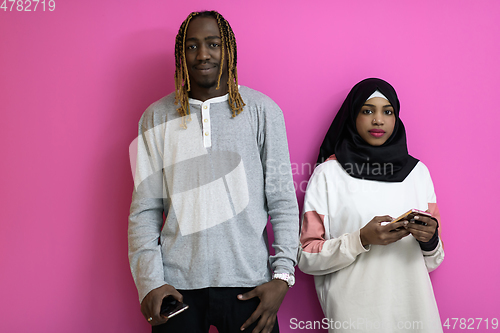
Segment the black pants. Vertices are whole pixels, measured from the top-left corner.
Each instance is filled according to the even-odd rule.
[[[183,302],[190,306],[187,310],[169,319],[165,324],[157,326],[153,326],[152,333],[208,333],[210,325],[215,326],[220,333],[232,333],[241,332],[240,328],[251,315],[260,303],[259,297],[243,301],[237,299],[237,295],[245,293],[254,288],[204,288],[206,289],[188,290],[178,290],[183,296]],[[244,332],[250,332],[256,327],[258,320],[244,330]],[[276,320],[272,333],[279,333],[278,321]]]

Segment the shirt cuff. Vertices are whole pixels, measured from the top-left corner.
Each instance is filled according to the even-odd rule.
[[[422,254],[425,256],[432,256],[438,252],[441,249],[442,245],[441,241],[439,238],[437,246],[432,250],[428,251],[422,250]]]
[[[277,265],[273,270],[273,274],[283,273],[287,273],[290,274],[295,275],[295,269],[294,267],[290,267],[282,265]]]
[[[360,237],[360,230],[358,230],[348,235],[350,245],[351,243],[352,245],[352,249],[355,254],[358,255],[369,251],[371,247],[371,245],[367,245],[367,247],[363,247]]]

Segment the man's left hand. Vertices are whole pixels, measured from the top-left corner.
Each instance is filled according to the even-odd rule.
[[[251,333],[268,333],[272,331],[276,321],[276,316],[280,306],[289,288],[287,282],[279,279],[275,279],[263,284],[244,294],[238,296],[238,300],[247,300],[256,297],[260,298],[260,303],[247,321],[241,326],[241,330],[243,330],[260,318],[255,328]]]

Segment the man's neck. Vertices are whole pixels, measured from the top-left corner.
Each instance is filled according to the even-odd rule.
[[[192,85],[191,90],[189,93],[189,97],[203,102],[209,99],[226,95],[228,92],[228,88],[227,84],[222,85],[222,83],[218,90],[217,88],[216,90],[216,86],[208,88],[197,87],[193,86]]]

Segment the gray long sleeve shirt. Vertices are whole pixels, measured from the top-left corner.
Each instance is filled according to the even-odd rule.
[[[129,217],[129,258],[132,272],[141,300],[152,290],[167,283],[178,289],[198,289],[208,287],[253,287],[269,281],[271,277],[270,267],[276,273],[293,273],[298,249],[298,208],[293,185],[283,114],[279,107],[268,96],[241,85],[240,93],[246,105],[241,113],[233,118],[227,100],[227,95],[210,99],[204,102],[190,99],[191,121],[178,115],[173,93],[152,104],[144,113],[139,124],[139,137],[131,147],[131,156],[137,154],[134,178],[135,187]],[[275,255],[269,256],[266,227],[270,215],[273,229]],[[184,120],[188,128],[182,127]]]

